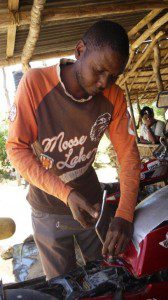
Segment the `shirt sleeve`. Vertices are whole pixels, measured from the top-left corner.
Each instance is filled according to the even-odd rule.
[[[128,112],[125,98],[122,90],[118,86],[118,91],[115,97],[115,100],[111,100],[113,104],[114,108],[112,116],[112,120],[109,127],[109,132],[111,141],[117,154],[117,156],[120,166],[120,189],[121,193],[119,205],[117,210],[115,216],[123,218],[131,222],[133,221],[135,206],[136,205],[139,186],[140,174],[140,161],[139,152],[136,144],[134,131],[130,116]],[[110,96],[114,98],[114,94]]]
[[[32,69],[31,72],[23,76],[20,82],[16,95],[14,104],[9,115],[9,120],[10,120],[8,136],[6,147],[8,157],[12,164],[21,176],[26,179],[29,183],[50,194],[58,198],[67,204],[67,198],[71,190],[71,188],[67,185],[51,170],[46,170],[42,165],[37,159],[32,150],[31,145],[37,139],[38,131],[36,119],[36,108],[37,104],[33,97],[33,93],[36,95],[35,90],[33,91],[33,85],[30,84],[29,80],[32,75]],[[39,87],[35,87],[36,91]]]
[[[163,136],[163,132],[165,125],[165,123],[161,121],[157,121],[156,127],[155,130],[155,135],[161,137]]]

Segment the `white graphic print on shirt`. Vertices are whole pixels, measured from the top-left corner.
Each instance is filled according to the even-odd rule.
[[[57,169],[62,170],[66,168],[71,169],[75,168],[79,163],[83,162],[87,162],[84,167],[78,168],[78,169],[66,172],[59,176],[64,182],[68,182],[84,174],[92,163],[94,159],[95,154],[97,150],[97,147],[92,148],[88,153],[85,153],[85,147],[84,145],[88,139],[88,135],[83,135],[79,138],[76,136],[68,140],[65,140],[65,132],[61,131],[58,135],[51,138],[46,138],[41,142],[44,147],[44,153],[49,152],[51,153],[56,150],[61,153],[67,150],[68,152],[64,154],[64,159],[56,163]],[[92,141],[99,141],[104,132],[109,124],[111,117],[110,113],[105,113],[100,115],[95,122],[92,127],[90,133],[90,137]],[[78,146],[82,146],[80,148],[79,155],[73,156],[74,152],[74,148]]]
[[[105,113],[101,115],[100,115],[95,122],[91,129],[90,136],[91,140],[94,141],[100,140],[100,139],[108,126],[110,122],[111,118],[111,117],[110,113]]]

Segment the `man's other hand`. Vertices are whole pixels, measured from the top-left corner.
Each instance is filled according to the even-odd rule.
[[[119,217],[114,217],[111,222],[108,230],[102,252],[103,256],[107,256],[114,257],[124,252],[129,242],[132,237],[133,233],[133,224],[128,221],[123,219]]]
[[[79,193],[75,191],[73,191],[69,194],[68,198],[68,202],[69,208],[70,208],[74,219],[78,221],[81,225],[82,227],[87,228],[92,227],[98,217],[99,213],[99,210],[97,206],[93,206],[87,202],[87,200]]]

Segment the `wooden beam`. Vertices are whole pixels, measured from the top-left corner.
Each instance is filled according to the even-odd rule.
[[[129,93],[131,90],[133,85],[136,84],[136,81],[139,75],[139,72],[136,72],[136,75],[134,76],[132,81],[129,87]]]
[[[145,92],[148,88],[151,82],[154,78],[155,77],[155,73],[153,73],[150,77],[147,83],[145,83],[144,92],[145,94]],[[167,55],[163,58],[162,63],[167,59],[168,56],[168,52]],[[144,96],[142,95],[140,99]],[[161,69],[160,71],[162,71]],[[167,68],[166,69],[167,71]]]
[[[16,36],[16,31],[17,27],[16,23],[13,24],[8,26],[7,35],[7,39],[6,56],[8,57],[12,57],[14,53],[15,42]],[[11,13],[18,11],[19,5],[19,0],[8,0],[8,8]]]
[[[141,29],[146,25],[163,10],[161,9],[157,9],[153,10],[147,15],[134,27],[128,32],[128,35],[129,39],[132,35],[134,35]],[[135,49],[132,48],[132,45],[130,48],[130,52],[129,59],[126,66],[125,70],[128,70],[134,58],[135,53]],[[118,84],[120,84],[120,83],[124,77],[123,74],[118,81]]]
[[[156,43],[153,49],[154,53],[154,61],[152,65],[153,69],[156,82],[157,88],[158,88],[158,92],[162,92],[160,91],[164,90],[162,79],[160,71],[160,66],[161,60],[160,51],[158,43]],[[153,40],[155,36],[154,34],[151,34],[151,40]],[[148,28],[151,28],[152,25],[149,21]]]
[[[7,82],[5,69],[3,68],[2,67],[3,79],[3,86],[5,97],[7,104],[7,110],[9,111],[11,106],[10,101],[9,95],[6,82]]]
[[[135,26],[128,32],[128,36],[129,38],[134,35],[146,25],[162,11],[162,9],[156,9],[154,10],[153,10],[147,15]]]
[[[168,13],[167,13],[163,16],[152,25],[151,28],[149,28],[134,42],[131,46],[131,48],[133,51],[139,47],[142,42],[146,40],[149,36],[162,26],[164,24],[168,21]]]
[[[28,37],[27,36],[26,42],[24,46],[21,58],[22,66],[23,64],[23,71],[25,72],[29,67],[29,62],[33,54],[40,32],[41,24],[41,17],[44,6],[46,2],[46,0],[34,0],[33,5],[31,11],[31,20]]]
[[[137,132],[135,119],[132,105],[130,96],[129,92],[126,81],[124,85],[125,85],[126,98],[129,104],[131,115],[133,123],[134,130],[135,132],[136,140],[138,143],[138,136]]]
[[[74,49],[68,49],[65,51],[56,51],[47,53],[43,53],[37,54],[32,56],[31,61],[36,61],[41,60],[39,61],[43,60],[56,58],[69,56],[74,54]],[[21,62],[21,58],[20,56],[18,57],[3,59],[0,60],[0,67],[13,65],[22,63]]]
[[[134,73],[134,77],[135,76],[135,72],[138,67],[142,64],[142,62],[144,63],[147,59],[152,51],[154,46],[160,37],[164,35],[164,32],[162,31],[160,31],[155,37],[151,43],[143,54],[139,59],[134,65],[130,71],[128,72],[127,72],[126,76],[122,79],[123,80],[119,82],[120,86],[122,86],[127,79]]]
[[[144,97],[145,94],[158,93],[158,90],[157,89],[153,89],[147,90],[144,92],[144,90],[136,89],[134,91],[133,89],[130,93],[131,97],[133,95],[137,95],[137,92],[139,94],[143,94]],[[140,98],[139,97],[139,101],[141,98],[143,97]]]
[[[80,5],[77,7],[62,7],[46,8],[43,12],[42,17],[43,23],[49,22],[53,21],[53,22],[70,20],[86,18],[100,17],[112,15],[128,13],[132,13],[140,11],[147,11],[155,9],[163,9],[168,8],[168,4],[160,1],[154,1],[146,2],[148,1],[143,1],[138,3],[122,4],[115,3],[109,4],[102,4],[98,2],[96,5],[90,4]],[[18,25],[30,25],[30,11],[21,11],[15,16],[18,20]],[[10,25],[14,23],[13,16],[9,13],[2,13],[0,16],[0,28],[5,28]]]
[[[19,0],[8,0],[8,8],[10,11],[14,11],[18,10],[19,2]]]

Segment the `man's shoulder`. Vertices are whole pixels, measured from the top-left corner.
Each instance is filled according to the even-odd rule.
[[[155,123],[159,126],[164,126],[165,124],[166,123],[160,120],[157,120],[157,123]]]
[[[106,93],[115,93],[116,91],[119,92],[123,93],[123,91],[120,87],[120,86],[115,83],[111,85],[107,88],[105,90]]]
[[[24,76],[23,79],[25,82],[26,83],[32,85],[44,82],[46,80],[57,81],[58,79],[57,73],[56,70],[56,65],[53,66],[41,68],[33,68],[28,70]]]
[[[165,123],[163,121],[159,120],[157,120],[155,129],[155,133],[158,135],[161,135],[163,132],[165,125]]]
[[[116,104],[116,102],[120,102],[121,99],[123,102],[124,93],[122,89],[116,84],[112,84],[110,87],[105,89],[104,92],[104,96],[114,104]]]

